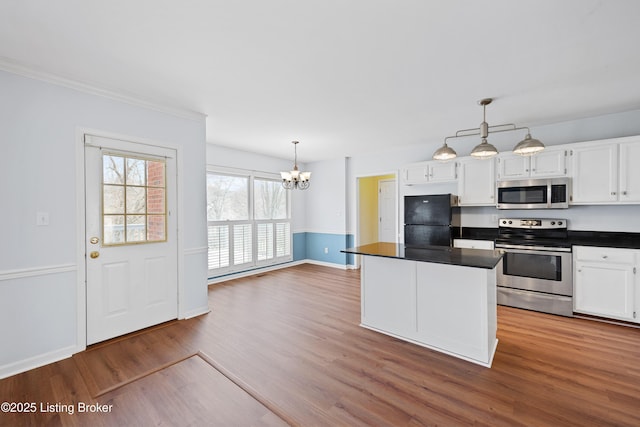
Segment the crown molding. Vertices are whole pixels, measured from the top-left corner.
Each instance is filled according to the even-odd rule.
[[[177,117],[194,120],[201,120],[206,117],[206,114],[185,109],[178,108],[160,104],[93,85],[63,77],[16,62],[5,57],[0,57],[0,70],[19,75],[25,77],[38,80],[90,94],[126,103],[132,105],[172,115]]]

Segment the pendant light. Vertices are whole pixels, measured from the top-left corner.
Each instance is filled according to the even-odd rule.
[[[490,133],[522,130],[526,129],[527,133],[524,139],[515,146],[513,152],[520,155],[532,155],[542,151],[545,147],[543,143],[536,139],[532,138],[528,127],[517,127],[513,124],[506,124],[489,126],[486,120],[486,106],[492,103],[493,98],[486,98],[477,102],[483,107],[483,121],[478,128],[461,130],[457,131],[455,135],[445,138],[443,146],[436,150],[433,155],[433,160],[440,160],[444,161],[453,159],[457,157],[457,152],[447,145],[447,140],[454,138],[458,138],[476,135],[481,136],[481,143],[474,147],[470,154],[473,158],[488,159],[498,154],[496,147],[489,143],[487,139]]]
[[[308,188],[310,184],[310,180],[311,172],[300,172],[297,165],[297,147],[298,141],[291,141],[294,145],[294,165],[293,170],[286,172],[281,172],[282,184],[285,189],[298,189],[303,190]]]
[[[545,147],[543,143],[538,140],[531,137],[530,133],[527,133],[524,140],[520,141],[514,148],[513,152],[517,154],[524,155],[532,155],[544,150]]]
[[[446,140],[444,144],[444,145],[434,152],[433,157],[434,160],[439,160],[444,161],[456,158],[457,157],[457,153],[452,148],[447,145]]]
[[[472,150],[470,154],[473,157],[483,159],[489,158],[494,156],[498,154],[498,150],[492,144],[488,143],[487,139],[489,132],[489,127],[486,121],[486,106],[492,102],[491,98],[480,100],[479,104],[483,106],[483,121],[480,125],[480,129],[481,143]]]

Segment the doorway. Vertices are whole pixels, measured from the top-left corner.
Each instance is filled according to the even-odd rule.
[[[363,245],[380,241],[391,242],[398,242],[397,219],[397,187],[395,174],[385,174],[358,178],[358,245]]]
[[[176,151],[168,148],[90,135],[85,135],[84,147],[85,173],[85,240],[86,301],[86,345],[95,343],[177,318],[178,310],[177,232],[176,197],[177,186]]]

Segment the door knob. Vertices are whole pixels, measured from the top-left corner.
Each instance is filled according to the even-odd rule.
[[[93,251],[90,253],[90,257],[93,259],[98,258],[100,254],[99,253],[98,251]]]

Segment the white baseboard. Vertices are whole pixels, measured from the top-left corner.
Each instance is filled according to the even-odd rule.
[[[349,265],[331,263],[327,262],[308,259],[303,261],[306,263],[323,266],[335,268],[344,270],[349,269]]]
[[[271,271],[303,264],[311,264],[346,270],[347,269],[352,269],[357,268],[356,266],[331,263],[308,259],[299,260],[262,268],[253,269],[248,271],[240,272],[210,279],[208,281],[208,285],[211,285],[220,283],[235,279],[256,275]]]
[[[74,345],[29,358],[5,365],[0,367],[0,379],[2,379],[33,369],[68,358],[78,351],[76,346]]]
[[[184,314],[182,318],[184,320],[188,319],[202,315],[209,313],[211,311],[207,305],[206,307],[202,307],[195,309],[189,311]]]

